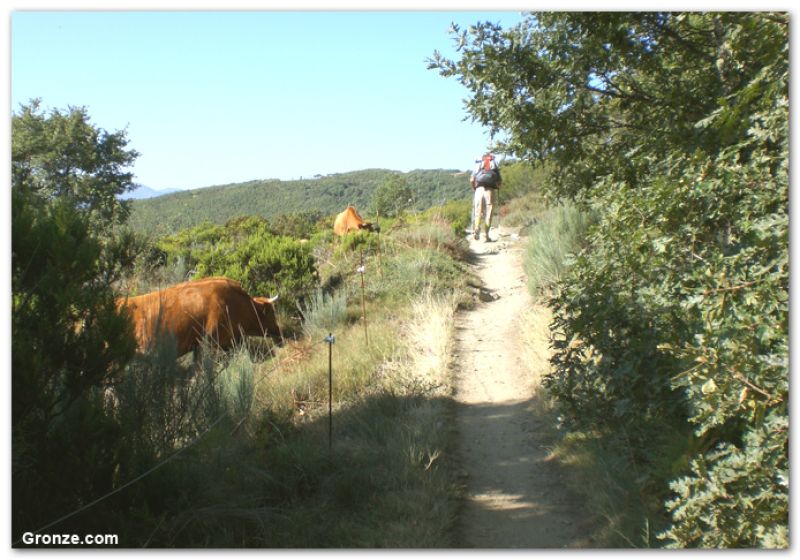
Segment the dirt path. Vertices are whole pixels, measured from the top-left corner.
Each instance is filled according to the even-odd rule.
[[[483,283],[481,302],[476,309],[461,314],[456,321],[456,399],[458,403],[457,425],[467,489],[461,522],[461,546],[483,548],[543,548],[592,547],[587,537],[587,516],[574,497],[565,489],[557,464],[548,461],[552,433],[536,392],[540,376],[547,368],[547,310],[533,307],[520,261],[524,243],[510,227],[490,232],[495,243],[469,240],[476,259],[476,271]],[[521,322],[531,320],[531,314],[540,314],[533,340],[522,341]]]

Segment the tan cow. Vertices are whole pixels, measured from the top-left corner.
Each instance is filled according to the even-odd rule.
[[[378,226],[364,221],[353,206],[349,205],[345,210],[337,215],[334,222],[334,233],[339,236],[343,236],[352,231],[357,231],[363,229],[370,231],[379,230]]]
[[[131,318],[140,352],[152,348],[157,338],[166,334],[174,337],[179,356],[198,348],[203,338],[207,337],[223,349],[228,349],[236,342],[241,342],[243,336],[269,336],[279,345],[283,344],[282,334],[277,322],[273,302],[278,298],[250,297],[238,282],[222,277],[212,277],[194,281],[186,282],[163,290],[129,298],[119,298],[117,302],[118,308],[127,310]]]

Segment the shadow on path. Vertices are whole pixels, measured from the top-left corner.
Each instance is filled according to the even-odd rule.
[[[459,539],[462,547],[491,548],[591,548],[591,525],[579,499],[565,488],[563,467],[550,459],[551,428],[546,425],[548,419],[538,419],[536,415],[536,398],[528,400],[502,403],[469,404],[457,403],[462,445],[461,451],[468,489],[464,505]]]

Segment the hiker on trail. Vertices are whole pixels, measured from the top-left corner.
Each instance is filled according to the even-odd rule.
[[[470,184],[474,191],[472,221],[473,238],[478,241],[482,222],[485,235],[485,242],[491,242],[489,231],[491,224],[493,201],[502,182],[500,171],[494,156],[490,153],[485,153],[480,160],[476,161],[476,165],[470,177]]]

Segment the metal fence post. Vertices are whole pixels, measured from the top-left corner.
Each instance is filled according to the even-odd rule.
[[[361,264],[357,270],[361,276],[361,292],[362,314],[363,319],[364,323],[365,337],[365,344],[369,346],[367,319],[365,303],[365,284],[364,273],[365,271],[363,249],[361,255]]]
[[[335,341],[335,337],[331,332],[324,340],[329,345],[329,377],[329,431],[329,450],[332,449],[332,387],[333,383],[332,370],[332,346]]]

